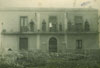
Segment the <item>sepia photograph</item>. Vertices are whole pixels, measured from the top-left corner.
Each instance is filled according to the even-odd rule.
[[[0,0],[0,68],[100,68],[100,1],[98,0]]]

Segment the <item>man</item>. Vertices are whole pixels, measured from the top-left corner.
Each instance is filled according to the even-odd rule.
[[[34,23],[32,19],[31,18],[30,27],[30,31],[34,32]]]

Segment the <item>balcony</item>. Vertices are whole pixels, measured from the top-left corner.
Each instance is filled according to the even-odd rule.
[[[84,31],[79,32],[73,31],[65,31],[59,32],[61,31],[57,32],[50,32],[44,31],[46,32],[42,31],[36,31],[32,32],[1,32],[2,35],[39,35],[37,34],[42,35],[42,34],[45,35],[62,35],[69,34],[67,35],[71,34],[69,35],[75,34],[73,35],[77,34],[81,35],[82,34],[98,34],[100,32],[96,31],[86,31],[88,32]]]
[[[84,32],[86,31],[80,32],[69,32],[69,31],[66,33],[71,35],[74,34],[80,34],[78,35],[85,34],[97,34],[100,33],[96,31],[92,31]]]
[[[88,30],[81,28],[77,28],[76,30],[76,27],[71,28],[73,27],[68,27],[67,30],[63,29],[59,29],[55,28],[56,29],[52,28],[54,29],[47,29],[49,30],[45,29],[46,30],[40,29],[42,30],[32,28],[32,30],[30,30],[26,27],[21,27],[19,31],[19,32],[14,31],[10,32],[12,31],[8,31],[4,29],[3,29],[1,33],[3,35],[36,35],[40,34],[47,35],[60,35],[71,34],[69,35],[76,34],[97,34],[100,32],[91,30],[88,28]]]

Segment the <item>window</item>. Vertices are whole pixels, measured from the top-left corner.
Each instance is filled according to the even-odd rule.
[[[82,49],[82,40],[76,40],[77,49]]]
[[[19,41],[19,46],[20,50],[28,50],[28,38],[20,38]]]
[[[85,31],[89,31],[90,29],[88,20],[86,20],[85,25]]]
[[[57,17],[55,16],[50,16],[49,19],[49,28],[50,32],[56,32],[57,30]]]
[[[30,25],[30,31],[33,32],[34,32],[34,22],[35,21],[31,20]]]
[[[82,31],[83,29],[83,17],[81,16],[75,16],[75,27],[76,31]]]
[[[26,16],[21,16],[20,19],[20,31],[23,32],[27,32],[28,30],[27,23],[28,25],[28,17]]]
[[[43,20],[42,25],[42,31],[46,31],[46,22],[47,21]]]

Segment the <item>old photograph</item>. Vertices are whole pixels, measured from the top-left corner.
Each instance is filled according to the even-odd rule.
[[[99,0],[52,0],[54,1],[46,0],[0,0],[0,68],[100,68],[100,19],[100,10],[99,6],[100,2]]]

